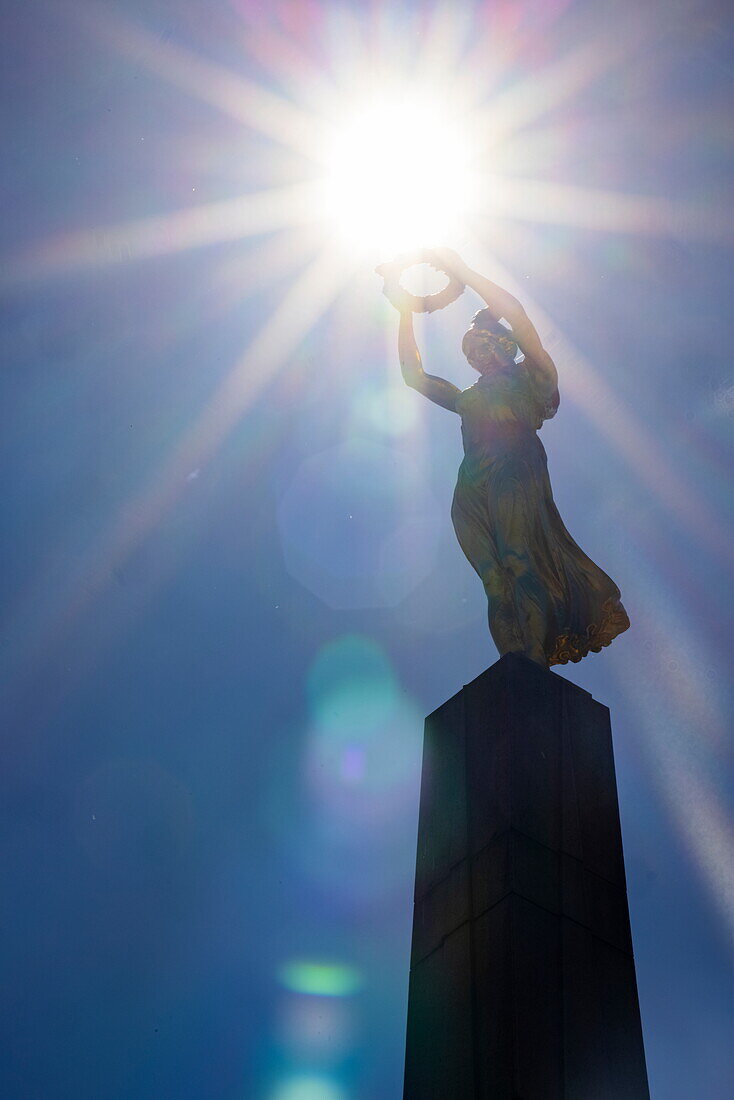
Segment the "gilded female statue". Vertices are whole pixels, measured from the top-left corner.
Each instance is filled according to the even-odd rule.
[[[425,373],[413,331],[414,300],[396,281],[405,264],[385,265],[377,270],[386,277],[385,293],[400,313],[399,356],[404,381],[435,403],[460,415],[464,450],[452,506],[453,525],[462,550],[482,580],[488,600],[489,629],[500,654],[518,652],[544,666],[581,660],[589,651],[599,651],[630,625],[616,584],[582,552],[564,526],[553,499],[544,448],[536,432],[545,420],[555,415],[559,405],[557,369],[517,298],[470,269],[453,250],[439,249],[429,254],[460,290],[462,284],[476,290],[487,306],[476,313],[462,341],[462,351],[480,379],[464,392],[446,380]]]

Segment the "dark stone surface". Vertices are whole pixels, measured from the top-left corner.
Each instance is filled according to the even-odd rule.
[[[648,1100],[648,1092],[631,941],[608,709],[575,685],[519,656],[506,655],[426,720],[418,845],[404,1100]]]

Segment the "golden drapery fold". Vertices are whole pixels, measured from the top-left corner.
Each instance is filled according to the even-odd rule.
[[[528,384],[528,372],[519,368],[481,381],[458,398],[457,408],[461,415],[465,450],[452,505],[452,520],[462,550],[483,581],[488,601],[490,631],[500,653],[524,652],[550,665],[578,661],[591,651],[596,653],[630,625],[616,585],[578,546],[565,527],[553,499],[545,451],[535,429],[541,416]]]

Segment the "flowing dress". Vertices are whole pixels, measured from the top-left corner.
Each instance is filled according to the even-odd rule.
[[[565,528],[553,499],[545,450],[536,432],[544,420],[554,415],[559,403],[558,392],[545,399],[525,363],[514,364],[486,375],[456,398],[456,408],[461,417],[465,456],[460,467],[452,507],[452,522],[463,552],[484,583],[488,601],[490,631],[500,653],[524,652],[551,665],[578,661],[590,651],[599,651],[630,625],[616,585],[578,546]]]

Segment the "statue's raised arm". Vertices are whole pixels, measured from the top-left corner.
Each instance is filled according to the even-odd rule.
[[[398,346],[400,365],[403,378],[407,385],[416,390],[438,405],[456,413],[456,400],[461,392],[459,388],[443,378],[427,374],[423,368],[421,356],[415,340],[412,311],[403,310],[400,316]]]
[[[420,297],[409,293],[399,283],[399,276],[406,267],[418,262],[431,261],[435,265],[440,262],[433,250],[423,250],[417,253],[402,257],[390,264],[380,265],[375,271],[384,278],[383,292],[400,315],[398,342],[399,361],[403,378],[406,384],[443,408],[456,412],[456,399],[460,392],[459,388],[441,377],[426,374],[414,334],[413,312],[430,312],[445,305],[463,291],[464,287],[459,281],[450,277],[448,286],[439,294]]]
[[[444,269],[452,274],[466,286],[474,290],[482,297],[495,321],[505,318],[510,327],[512,337],[526,358],[528,368],[534,373],[536,383],[551,396],[558,388],[558,374],[552,358],[543,346],[536,329],[519,300],[486,277],[472,270],[454,250],[443,248],[434,250]]]

